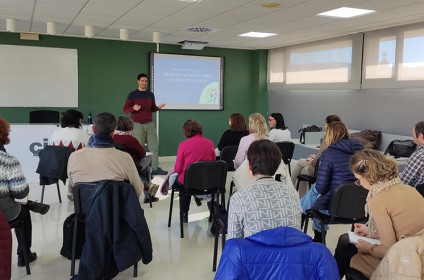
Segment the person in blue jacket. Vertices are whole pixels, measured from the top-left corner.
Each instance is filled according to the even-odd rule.
[[[320,243],[313,243],[311,237],[296,229],[291,227],[278,227],[276,228],[262,231],[243,239],[239,238],[231,239],[226,242],[215,278],[215,280],[246,279],[284,279],[309,280],[313,279],[318,280],[324,279],[329,280],[339,280],[338,268],[334,258],[328,248],[324,245]]]
[[[357,151],[363,149],[363,145],[358,141],[353,139],[349,139],[349,133],[347,128],[344,123],[337,121],[328,125],[324,140],[329,147],[322,153],[319,161],[318,172],[316,183],[305,196],[301,199],[301,203],[303,211],[310,209],[320,210],[324,213],[328,213],[333,192],[338,185],[347,182],[353,182],[356,180],[352,172],[349,167],[350,157]],[[322,242],[322,234],[320,231],[320,224],[318,220],[314,219],[313,228],[315,234],[314,241],[318,242]]]

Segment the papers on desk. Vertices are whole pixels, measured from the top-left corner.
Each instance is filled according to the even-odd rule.
[[[359,239],[360,239],[367,242],[371,244],[380,245],[380,240],[371,238],[358,235],[353,232],[348,232],[349,240],[349,242],[353,244],[357,244]]]

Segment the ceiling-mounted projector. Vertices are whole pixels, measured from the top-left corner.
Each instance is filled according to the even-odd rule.
[[[205,46],[207,43],[208,42],[193,41],[189,41],[187,40],[179,43],[183,44],[182,45],[182,49],[198,50],[202,50]]]

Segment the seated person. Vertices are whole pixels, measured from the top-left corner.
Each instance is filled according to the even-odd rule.
[[[222,136],[217,146],[216,153],[218,157],[223,148],[227,146],[238,146],[241,138],[248,135],[249,134],[245,120],[242,114],[238,113],[232,113],[229,119],[229,123],[230,129],[226,130]]]
[[[299,198],[295,189],[290,185],[277,181],[272,177],[275,173],[281,162],[281,153],[277,145],[271,141],[266,139],[252,142],[247,152],[248,164],[252,181],[248,187],[239,190],[232,195],[229,205],[228,224],[227,238],[245,238],[263,230],[284,226],[292,227],[300,229],[302,211]]]
[[[192,163],[198,161],[211,161],[215,160],[215,153],[214,146],[212,141],[202,136],[203,130],[200,124],[193,120],[187,120],[183,126],[183,133],[188,138],[180,143],[177,152],[176,162],[174,167],[174,171],[179,174],[175,183],[178,187],[181,206],[183,214],[183,221],[188,224],[188,212],[190,207],[191,195],[186,195],[184,187],[184,178],[187,167]],[[210,202],[208,202],[208,206],[210,207]]]
[[[68,163],[68,171],[69,184],[72,188],[76,183],[83,182],[81,183],[97,182],[103,180],[124,181],[128,181],[134,188],[138,197],[141,195],[144,189],[145,201],[149,196],[149,190],[144,188],[131,156],[127,153],[116,149],[112,136],[116,127],[116,118],[111,113],[101,113],[94,119],[94,123],[92,128],[94,135],[91,136],[87,147],[74,152],[70,155]]]
[[[4,215],[9,224],[12,224],[17,221],[21,221],[23,224],[23,230],[28,251],[29,262],[32,262],[37,259],[37,254],[30,251],[32,243],[32,225],[30,211],[36,212],[43,215],[47,213],[50,207],[49,205],[39,203],[28,200],[26,204],[17,202],[15,199],[23,199],[29,195],[29,186],[24,175],[19,162],[16,158],[3,151],[0,151],[0,210]],[[9,143],[9,135],[10,127],[6,119],[0,118],[0,145],[5,145]],[[25,266],[22,242],[18,234],[17,236],[16,234],[18,243],[17,250],[18,260],[17,265],[21,267]]]
[[[417,149],[409,158],[407,164],[400,175],[400,178],[404,184],[414,187],[424,184],[424,121],[421,121],[414,126],[412,133],[414,141],[417,145]]]
[[[269,134],[269,139],[273,141],[274,142],[291,141],[291,132],[286,128],[285,123],[282,113],[271,113],[268,119],[269,127],[270,127]]]
[[[296,164],[292,171],[291,176],[292,182],[295,187],[296,185],[298,175],[305,175],[314,176],[315,172],[316,164],[322,153],[327,147],[326,141],[322,141],[317,155],[311,155],[306,159],[299,159]],[[336,115],[328,115],[325,120],[325,130],[329,124],[335,121],[341,121],[340,117]],[[306,182],[301,181],[299,185],[299,197],[303,197],[307,190]]]
[[[71,109],[62,113],[61,123],[61,127],[57,128],[53,133],[49,140],[49,145],[60,146],[65,146],[73,148],[76,150],[80,149],[86,146],[88,142],[89,138],[88,134],[81,129],[81,121],[83,118],[83,114],[77,110]]]
[[[324,213],[328,213],[333,192],[338,185],[347,182],[354,182],[355,178],[349,167],[350,158],[356,151],[364,149],[362,145],[359,141],[353,139],[349,139],[349,133],[347,127],[341,122],[332,122],[327,128],[324,140],[329,148],[325,149],[321,156],[316,183],[302,199],[301,202],[303,210],[313,209],[320,210]],[[314,219],[313,229],[315,234],[314,241],[318,242],[322,242],[322,236],[320,224],[318,220]]]
[[[249,132],[250,134],[241,138],[240,142],[234,162],[234,168],[237,169],[242,163],[246,158],[246,154],[249,147],[251,143],[257,140],[263,139],[267,138],[267,128],[265,119],[262,115],[258,113],[254,113],[249,116]]]
[[[356,245],[350,243],[347,234],[342,235],[339,239],[335,252],[335,258],[339,268],[340,278],[342,278],[350,267],[361,273],[369,279],[387,251],[401,238],[424,233],[424,199],[415,189],[403,184],[398,176],[398,165],[394,160],[374,150],[368,149],[356,152],[351,158],[350,167],[359,184],[368,190],[367,202],[365,209],[369,217],[368,226],[361,224],[355,224],[354,230],[356,234],[380,240],[381,245],[373,245],[361,239]],[[410,264],[410,269],[416,265]]]
[[[290,227],[278,227],[273,229],[264,230],[244,239],[231,239],[226,242],[215,278],[215,280],[244,279],[266,279],[309,280],[313,279],[320,280],[338,280],[337,267],[336,263],[329,250],[325,245],[313,242],[309,236],[298,230]]]
[[[152,156],[146,156],[146,152],[137,139],[132,134],[134,125],[132,120],[126,116],[120,116],[117,120],[117,126],[115,131],[113,137],[115,144],[119,144],[125,147],[127,153],[129,153],[133,159],[139,172],[146,170],[152,166]],[[153,196],[152,201],[154,202],[159,200],[155,195],[159,186],[151,183],[149,178],[143,181],[144,185],[149,188],[149,193]]]

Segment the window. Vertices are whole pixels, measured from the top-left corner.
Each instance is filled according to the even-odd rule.
[[[386,29],[365,33],[364,46],[364,71],[362,84],[362,88],[397,88],[420,87],[424,86],[424,51],[424,23],[416,24]]]
[[[270,50],[269,53],[269,86],[271,90],[282,86],[297,89],[301,89],[354,88],[359,88],[360,66],[360,58],[362,39],[362,35],[352,35],[338,38],[288,47]]]

